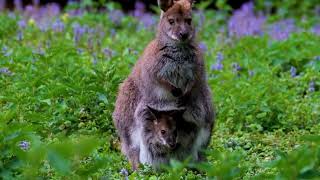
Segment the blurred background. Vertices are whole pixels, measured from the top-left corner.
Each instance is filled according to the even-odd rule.
[[[43,5],[54,3],[58,4],[62,8],[71,3],[79,3],[94,4],[99,7],[102,8],[107,3],[112,1],[121,4],[122,9],[126,11],[134,10],[136,2],[142,2],[150,12],[153,9],[150,7],[157,5],[157,1],[155,0],[139,0],[141,1],[135,0],[81,0],[30,0],[0,0],[1,3],[2,1],[2,6],[9,9],[14,9],[15,5],[20,4],[20,5],[25,7],[25,6],[34,4]],[[240,8],[242,4],[249,1],[250,0],[228,0],[227,3],[229,5],[234,9]],[[213,0],[209,5],[208,7],[211,8],[217,8],[215,4],[217,0]],[[196,2],[200,2],[204,0],[199,0]]]

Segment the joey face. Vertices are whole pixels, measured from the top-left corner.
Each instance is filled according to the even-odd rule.
[[[172,117],[168,116],[164,116],[154,121],[154,127],[157,138],[162,145],[165,146],[170,149],[174,149],[176,146],[177,131],[176,128],[176,122]]]
[[[181,120],[180,119],[185,111],[185,109],[179,110],[163,111],[159,111],[148,107],[151,117],[153,117],[148,120],[152,120],[152,127],[153,139],[153,143],[160,145],[161,145],[161,147],[166,149],[168,150],[172,150],[176,147],[177,143],[177,122]]]
[[[175,42],[187,42],[192,40],[194,36],[195,32],[194,27],[192,20],[192,13],[191,2],[186,0],[181,0],[179,1],[174,1],[173,5],[164,12],[163,16],[160,21],[160,24],[159,29],[161,34],[170,40],[174,41]]]

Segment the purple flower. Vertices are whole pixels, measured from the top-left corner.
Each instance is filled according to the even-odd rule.
[[[42,55],[42,57],[45,53],[45,51],[39,46],[37,49],[32,51],[33,55],[34,54]]]
[[[269,26],[268,30],[268,34],[270,35],[272,39],[282,41],[282,40],[286,40],[290,35],[292,33],[297,31],[298,30],[295,25],[295,23],[293,19],[286,19],[275,23]]]
[[[18,21],[18,25],[20,29],[24,29],[26,26],[27,25],[25,20],[21,19],[23,20]]]
[[[6,1],[4,0],[0,0],[0,11],[1,11],[5,9]]]
[[[7,47],[5,46],[2,47],[2,52],[5,57],[9,57],[12,53],[12,51],[9,51]]]
[[[0,74],[2,74],[10,76],[13,74],[9,69],[10,68],[3,67],[5,68],[0,68]]]
[[[198,46],[199,46],[199,48],[202,52],[206,52],[208,50],[207,46],[204,42],[200,42]]]
[[[242,68],[241,67],[238,63],[232,63],[233,72],[235,73],[239,73],[237,72],[241,71]]]
[[[108,48],[104,48],[103,51],[104,55],[109,58],[111,58],[113,55],[113,51],[112,50]]]
[[[122,20],[124,16],[124,13],[122,11],[118,10],[114,10],[109,13],[109,18],[112,23],[118,26],[120,25]]]
[[[81,26],[80,25],[76,23],[76,24],[73,25],[74,40],[76,44],[77,43],[78,43],[83,35],[86,31],[86,28]]]
[[[228,26],[229,36],[241,37],[246,36],[257,35],[261,35],[263,31],[263,27],[265,23],[266,18],[262,15],[258,16],[254,14],[254,7],[253,2],[250,2],[245,4],[238,10],[236,10],[228,22]]]
[[[123,168],[123,169],[120,170],[120,174],[125,177],[125,180],[128,180],[128,176],[129,174],[127,170]]]
[[[138,1],[135,3],[135,10],[133,12],[133,16],[135,17],[139,17],[143,16],[143,15],[145,12],[145,6],[142,2]]]
[[[7,46],[3,46],[2,49],[2,53],[4,54],[8,51],[8,47]]]
[[[320,24],[318,24],[314,26],[311,31],[313,31],[311,32],[317,35],[320,36]]]
[[[33,5],[35,6],[39,6],[40,4],[40,0],[33,0]]]
[[[63,32],[65,27],[64,23],[59,19],[57,19],[52,25],[52,27],[53,31],[58,32]]]
[[[290,70],[290,74],[292,78],[296,77],[297,71],[297,69],[293,66],[291,66]]]
[[[91,34],[88,38],[87,43],[88,49],[92,50],[93,48],[93,37]]]
[[[254,76],[255,72],[253,70],[249,70],[248,73],[250,77]]]
[[[315,90],[315,82],[313,81],[312,80],[309,84],[309,90],[310,92],[314,92]]]
[[[316,16],[320,16],[320,5],[317,5],[315,9],[315,14]]]
[[[223,66],[222,62],[224,59],[224,58],[223,54],[219,52],[217,55],[216,60],[216,64],[214,64],[211,66],[211,70],[215,70],[219,71],[223,69]]]
[[[199,10],[195,12],[195,15],[198,16],[199,20],[198,22],[198,26],[199,28],[197,29],[201,29],[204,25],[205,21],[205,15],[203,10]]]
[[[98,60],[97,56],[94,52],[93,57],[92,63],[95,65],[97,64]]]
[[[21,11],[23,10],[23,4],[22,0],[14,0],[14,6],[16,10]]]
[[[17,38],[18,41],[22,41],[23,39],[23,32],[22,31],[18,31]]]
[[[50,18],[51,17],[58,16],[60,13],[60,6],[56,3],[51,3],[46,6],[47,14]]]
[[[149,28],[153,27],[156,23],[156,21],[152,15],[147,13],[143,14],[142,16],[138,17],[138,20],[143,24],[145,28]]]
[[[29,142],[24,140],[25,141],[21,141],[19,144],[20,149],[25,150],[23,151],[27,151],[30,147],[30,143]]]
[[[84,51],[80,48],[77,48],[77,52],[80,56],[83,52]]]
[[[42,23],[38,23],[38,28],[41,30],[39,31],[46,32],[49,28],[49,23],[47,22],[40,22]]]

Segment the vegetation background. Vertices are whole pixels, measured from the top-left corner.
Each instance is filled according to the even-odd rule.
[[[203,1],[195,4],[194,18],[197,28],[200,48],[204,51],[209,82],[217,111],[217,122],[207,154],[208,162],[197,164],[173,161],[164,173],[156,173],[146,166],[135,172],[131,172],[129,164],[120,152],[118,139],[111,118],[118,86],[126,77],[146,45],[154,37],[159,14],[150,14],[142,3],[136,3],[134,10],[124,13],[116,2],[107,2],[101,10],[94,1],[86,0],[79,3],[69,3],[63,10],[57,4],[47,4],[41,7],[36,0],[33,5],[23,6],[16,0],[14,10],[9,12],[0,2],[0,179],[77,179],[81,178],[100,179],[285,179],[320,179],[320,173],[320,10],[319,0],[300,1],[288,0],[259,0],[244,4],[240,9],[234,10],[223,0],[215,1],[216,10],[207,10],[210,1]]]

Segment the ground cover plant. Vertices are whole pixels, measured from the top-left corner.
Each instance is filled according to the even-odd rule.
[[[82,4],[71,4],[63,11],[53,4],[43,7],[31,6],[13,12],[3,11],[0,16],[0,179],[21,179],[38,177],[46,179],[68,179],[89,178],[118,179],[122,178],[135,179],[320,179],[320,171],[320,15],[315,3],[311,5],[302,3],[304,15],[292,5],[292,1],[270,1],[245,4],[241,9],[231,12],[229,7],[222,1],[218,1],[218,10],[205,10],[206,2],[196,5],[195,20],[197,24],[200,46],[204,52],[208,78],[217,112],[217,119],[211,143],[207,151],[208,162],[199,164],[173,161],[166,171],[159,173],[153,172],[150,167],[144,167],[136,172],[131,172],[127,161],[120,152],[118,139],[111,118],[118,86],[129,73],[133,65],[148,42],[153,38],[159,15],[153,15],[145,12],[142,4],[137,4],[135,11],[125,14],[113,3],[108,3],[103,12],[90,8],[90,0]],[[277,7],[277,11],[270,14],[267,7]]]

